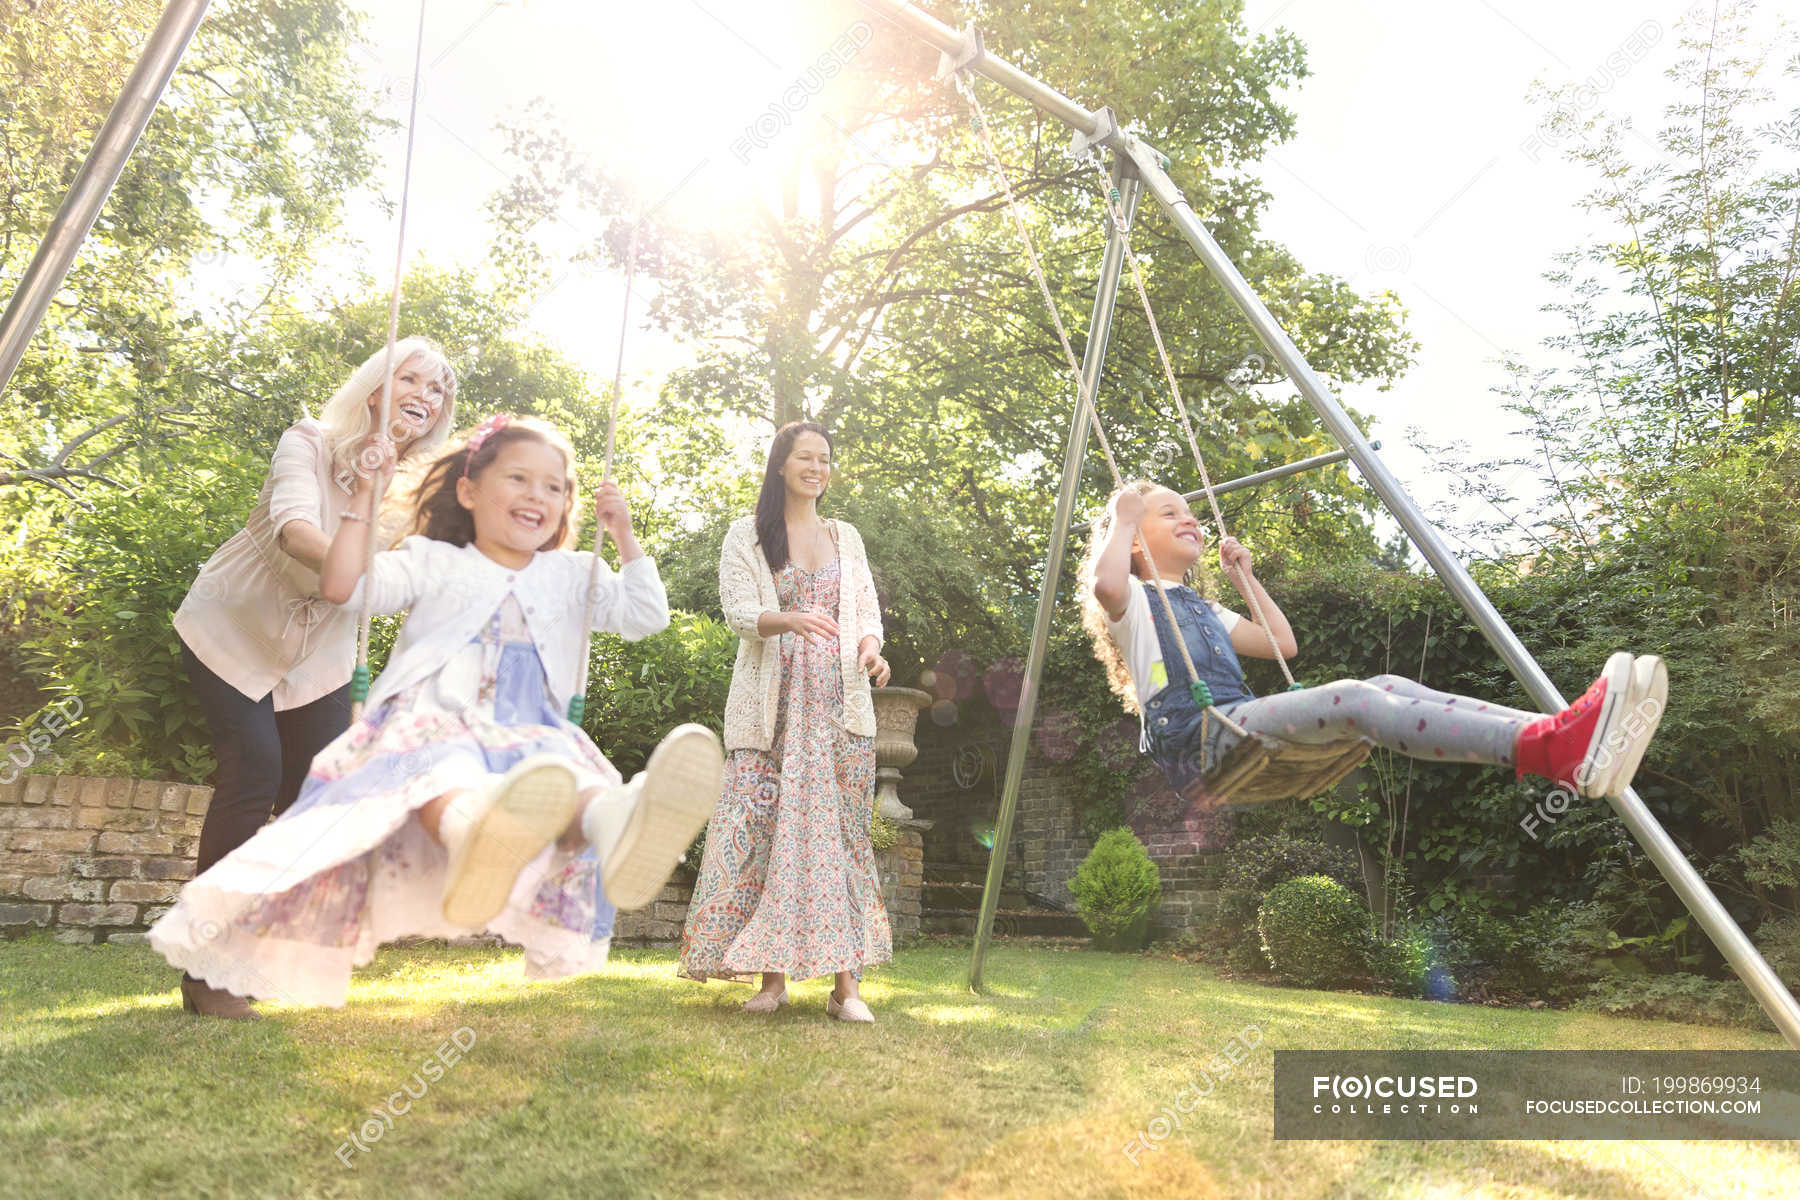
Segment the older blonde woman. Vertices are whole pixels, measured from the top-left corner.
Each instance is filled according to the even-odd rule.
[[[224,543],[202,568],[173,619],[194,696],[205,714],[219,767],[200,839],[196,874],[203,873],[295,801],[314,755],[348,727],[356,619],[319,596],[319,571],[340,521],[362,516],[345,510],[361,473],[383,455],[376,444],[384,433],[402,459],[428,456],[446,441],[454,421],[455,373],[442,352],[426,338],[400,340],[394,349],[389,430],[377,430],[386,346],[360,365],[325,405],[318,419],[304,418],[282,433],[261,493],[242,530]],[[253,1019],[257,1015],[243,998],[184,975],[181,994],[187,1011],[232,1019]]]
[[[858,989],[863,967],[891,958],[891,931],[879,888],[870,836],[875,776],[874,713],[869,683],[887,683],[879,607],[861,538],[852,526],[818,513],[832,470],[832,440],[818,424],[797,422],[784,426],[773,440],[755,513],[736,521],[726,537],[720,563],[720,600],[728,623],[741,636],[725,720],[726,768],[719,805],[709,823],[705,852],[683,932],[680,973],[696,980],[761,973],[761,990],[743,1006],[748,1012],[772,1012],[786,1002],[786,977],[836,976],[826,1014],[844,1021],[874,1020]]]

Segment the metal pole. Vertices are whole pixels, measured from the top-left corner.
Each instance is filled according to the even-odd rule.
[[[1350,458],[1349,451],[1339,450],[1315,456],[1214,485],[1212,491],[1215,496],[1252,487],[1314,469],[1345,461]],[[1206,492],[1198,490],[1182,494],[1184,499],[1191,502],[1204,496]],[[1071,531],[1084,532],[1093,526],[1090,520],[1073,526]],[[1381,447],[1380,441],[1373,441],[1370,448],[1378,451]]]
[[[984,55],[968,65],[968,69],[996,82],[1084,134],[1096,133],[1100,125],[1095,113],[1025,73],[999,59]],[[961,33],[902,0],[858,0],[862,5],[884,17],[902,30],[947,53],[956,54],[966,48]]]
[[[205,15],[210,0],[171,0],[106,120],[57,213],[0,318],[0,394],[4,392],[30,340],[121,173],[126,162],[156,108],[177,65]]]
[[[1263,344],[1276,358],[1450,591],[1541,708],[1555,712],[1564,706],[1564,699],[1382,461],[1247,282],[1209,234],[1163,167],[1163,155],[1136,137],[1114,131],[1102,143],[1132,159],[1151,194],[1244,315]],[[1792,1048],[1800,1051],[1800,1005],[1734,921],[1633,790],[1627,789],[1621,796],[1607,798],[1628,829],[1728,961]],[[984,54],[968,66],[1084,134],[1094,135],[1101,127],[1095,113],[990,55]],[[859,0],[864,5],[941,50],[954,54],[966,47],[960,34],[900,0]],[[1006,848],[998,825],[994,853],[1002,859]],[[1035,677],[1028,671],[1025,693],[1034,697]],[[1066,535],[1066,524],[1060,524],[1053,554],[1060,554],[1060,536]],[[1015,747],[1023,738],[1015,726]]]
[[[1007,771],[995,824],[993,845],[977,925],[969,977],[970,990],[981,991],[983,963],[1001,890],[1019,792],[1028,755],[1039,681],[1042,675],[1070,523],[1085,458],[1092,404],[1111,331],[1113,312],[1124,259],[1124,239],[1110,221],[1083,358],[1080,388],[1072,417],[1056,507],[1018,709],[1015,714]],[[1127,229],[1134,218],[1141,194],[1139,182],[1127,167],[1120,188]]]
[[[1350,457],[1347,450],[1339,450],[1315,456],[1214,485],[1213,490],[1214,496],[1259,485],[1296,474],[1344,461]],[[1203,490],[1185,494],[1183,499],[1192,500],[1204,496]],[[1371,449],[1380,450],[1380,441],[1371,442]]]

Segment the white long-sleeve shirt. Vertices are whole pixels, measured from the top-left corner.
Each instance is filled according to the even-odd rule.
[[[579,682],[580,665],[588,652],[589,631],[583,627],[593,553],[584,551],[539,551],[525,567],[516,570],[494,562],[472,544],[461,547],[417,535],[406,538],[396,549],[381,552],[342,609],[359,612],[365,586],[371,589],[374,613],[411,609],[382,673],[373,685],[367,703],[370,710],[400,691],[440,671],[479,632],[509,594],[516,594],[559,709],[565,709]],[[641,555],[614,572],[602,559],[592,630],[638,640],[666,629],[670,621],[666,592],[653,559]]]

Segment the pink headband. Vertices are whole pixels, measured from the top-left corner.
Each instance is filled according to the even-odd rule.
[[[495,432],[508,426],[513,418],[508,413],[497,413],[482,421],[468,439],[466,446],[467,455],[463,474],[464,478],[468,477],[473,458],[483,445]]]

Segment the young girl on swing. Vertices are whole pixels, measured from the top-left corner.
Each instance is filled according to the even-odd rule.
[[[604,964],[614,910],[641,907],[653,898],[716,804],[722,757],[716,736],[696,724],[672,730],[629,785],[565,712],[589,647],[588,603],[593,554],[570,551],[575,498],[572,449],[558,432],[540,421],[499,416],[484,421],[461,448],[434,463],[414,491],[414,535],[377,556],[363,578],[375,481],[362,477],[324,560],[320,593],[336,605],[359,610],[367,587],[375,613],[411,609],[359,721],[317,756],[298,800],[286,813],[185,887],[178,903],[150,930],[150,941],[172,964],[235,994],[341,1007],[352,968],[368,962],[379,944],[407,935],[455,936],[485,929],[525,947],[527,976],[555,979]],[[601,563],[592,628],[639,640],[668,626],[668,602],[655,566],[635,541],[628,507],[615,483],[605,480],[594,493],[595,517],[619,548],[619,572]]]
[[[1275,658],[1272,641],[1285,659],[1297,651],[1293,629],[1252,571],[1249,552],[1233,537],[1222,540],[1219,560],[1265,621],[1261,626],[1205,598],[1185,581],[1204,551],[1200,526],[1182,495],[1140,480],[1116,491],[1095,527],[1081,570],[1083,621],[1115,692],[1141,721],[1140,751],[1148,751],[1175,791],[1194,799],[1204,793],[1203,780],[1240,739],[1216,719],[1207,720],[1190,692],[1187,668],[1175,639],[1181,638],[1217,709],[1250,733],[1268,734],[1292,743],[1324,744],[1361,738],[1413,758],[1513,767],[1517,776],[1536,775],[1589,798],[1617,794],[1628,786],[1661,716],[1667,695],[1666,669],[1658,657],[1615,653],[1586,693],[1559,714],[1543,715],[1435,691],[1394,674],[1344,681],[1257,698],[1245,683],[1238,656]],[[1175,619],[1174,629],[1152,583],[1151,562],[1161,576]]]

